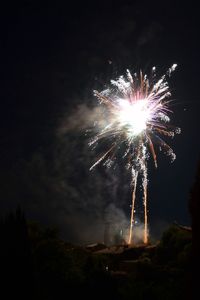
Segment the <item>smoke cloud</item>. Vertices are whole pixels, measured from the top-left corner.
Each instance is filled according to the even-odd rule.
[[[75,110],[70,112],[71,113],[66,113],[61,120],[57,132],[58,135],[62,135],[67,133],[70,131],[78,131],[82,132],[94,126],[94,125],[98,120],[98,124],[102,119],[101,116],[103,112],[102,108],[99,106],[93,107],[89,107],[89,106],[85,104],[81,104],[77,106]]]

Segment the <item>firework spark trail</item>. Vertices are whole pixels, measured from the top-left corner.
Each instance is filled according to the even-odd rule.
[[[156,81],[155,67],[153,66],[150,80],[140,71],[138,76],[136,72],[132,75],[127,69],[127,77],[121,76],[116,80],[111,80],[112,87],[100,92],[94,90],[94,95],[99,99],[100,103],[104,108],[104,114],[102,118],[104,122],[99,122],[98,129],[98,134],[90,141],[89,146],[98,146],[99,143],[110,143],[111,147],[92,165],[91,170],[103,161],[109,168],[116,159],[117,153],[121,152],[120,148],[124,148],[125,152],[119,154],[125,161],[127,168],[132,170],[132,181],[133,185],[132,196],[132,203],[130,227],[129,240],[129,244],[133,243],[132,233],[134,224],[134,210],[138,175],[142,176],[144,215],[144,236],[143,240],[146,245],[148,241],[147,186],[147,166],[148,152],[150,152],[154,161],[155,167],[157,167],[157,159],[154,145],[155,141],[166,154],[171,156],[172,162],[175,158],[175,154],[171,148],[160,136],[161,135],[173,138],[175,134],[179,134],[181,129],[167,125],[170,121],[169,115],[172,111],[168,108],[171,101],[166,99],[171,95],[169,90],[169,86],[165,75]],[[167,72],[168,78],[177,66],[175,63]]]
[[[143,240],[144,244],[147,244],[148,242],[148,219],[147,202],[147,171],[146,162],[144,162],[143,177],[143,197],[144,213],[144,235]]]
[[[116,145],[112,145],[108,151],[102,156],[101,156],[99,160],[98,160],[91,166],[89,170],[91,171],[91,170],[103,160],[105,159],[105,158],[109,153],[109,152],[113,151],[112,150],[115,146]]]
[[[137,186],[137,182],[138,172],[136,171],[134,175],[134,186],[132,192],[132,199],[131,212],[130,227],[129,234],[129,238],[128,242],[130,245],[133,239],[132,237],[133,233],[134,218],[135,206],[136,190]]]

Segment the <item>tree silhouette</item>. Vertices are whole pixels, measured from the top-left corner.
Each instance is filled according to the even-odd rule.
[[[200,255],[199,257],[200,249],[200,219],[199,215],[200,209],[200,163],[199,161],[195,182],[191,190],[189,205],[190,212],[191,216],[192,226],[192,271],[193,277],[192,275],[193,289],[195,296],[197,292],[198,295],[199,293],[199,283],[196,275],[199,270],[200,264]]]
[[[33,293],[32,287],[33,285],[33,271],[30,245],[29,241],[27,224],[23,213],[19,207],[15,213],[10,213],[6,216],[4,220],[1,220],[0,228],[1,236],[0,258],[1,272],[1,278],[3,278],[3,282],[1,292],[9,299],[12,297],[19,297],[22,299],[32,299]]]

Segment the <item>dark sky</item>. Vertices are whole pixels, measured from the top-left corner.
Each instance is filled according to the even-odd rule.
[[[112,201],[104,201],[108,203],[102,208],[98,201],[104,202],[103,187],[103,183],[98,184],[98,195],[94,207],[87,204],[87,199],[91,198],[90,186],[92,182],[91,176],[84,168],[83,160],[90,161],[86,143],[80,137],[83,132],[67,132],[61,137],[57,137],[61,124],[72,117],[79,118],[75,112],[80,109],[80,105],[87,106],[95,102],[92,92],[93,88],[101,90],[110,79],[122,74],[128,68],[133,71],[141,69],[148,70],[155,65],[161,75],[175,62],[179,66],[169,81],[174,101],[172,123],[181,128],[183,133],[170,142],[178,158],[171,164],[168,158],[159,155],[159,170],[154,170],[150,163],[149,201],[150,221],[154,228],[161,227],[175,220],[184,224],[190,223],[187,205],[190,189],[194,181],[200,146],[199,137],[200,123],[199,118],[200,104],[199,93],[200,45],[199,40],[200,32],[198,7],[193,4],[173,3],[169,1],[161,1],[156,5],[149,1],[121,1],[119,5],[114,1],[87,1],[68,3],[64,1],[47,2],[30,0],[11,2],[2,5],[0,23],[1,48],[0,52],[1,80],[0,139],[2,185],[7,187],[2,191],[1,201],[2,211],[12,208],[19,202],[30,217],[46,222],[59,224],[66,233],[66,238],[76,240],[81,239],[74,228],[84,225],[86,218],[96,209],[105,209],[106,205],[112,206]],[[65,196],[70,190],[75,200],[72,209],[70,199],[62,197],[61,185],[65,185]],[[120,198],[115,203],[115,208],[122,210],[126,216],[129,212],[128,204],[120,205]],[[116,178],[108,179],[127,189],[125,182],[117,172]],[[98,170],[100,178],[96,181],[106,180],[101,174],[102,170]],[[47,196],[50,192],[55,193],[53,200]],[[58,220],[67,218],[70,220],[66,224]],[[31,185],[34,176],[40,181]],[[82,190],[75,184],[78,180],[82,185]],[[24,178],[31,178],[29,183],[24,184]],[[91,217],[89,223],[94,225],[95,219]],[[81,162],[82,172],[78,165],[79,157]],[[71,235],[66,227],[71,225]],[[82,204],[80,194],[86,200]],[[75,158],[73,164],[72,153]],[[119,195],[124,193],[119,190]],[[36,193],[37,188],[41,190]]]

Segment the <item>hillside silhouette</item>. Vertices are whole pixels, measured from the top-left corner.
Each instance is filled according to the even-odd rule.
[[[4,292],[8,299],[15,297],[22,299],[57,299],[61,297],[68,298],[69,295],[87,297],[87,299],[111,297],[118,299],[130,299],[134,296],[138,299],[185,299],[190,292],[190,281],[191,265],[192,233],[190,229],[174,224],[165,231],[160,241],[153,245],[132,247],[125,245],[116,245],[108,247],[102,244],[79,246],[67,243],[60,238],[58,232],[55,228],[47,228],[35,222],[27,222],[21,210],[17,209],[16,213],[11,213],[2,221],[0,227],[2,240],[1,253],[1,268]]]

